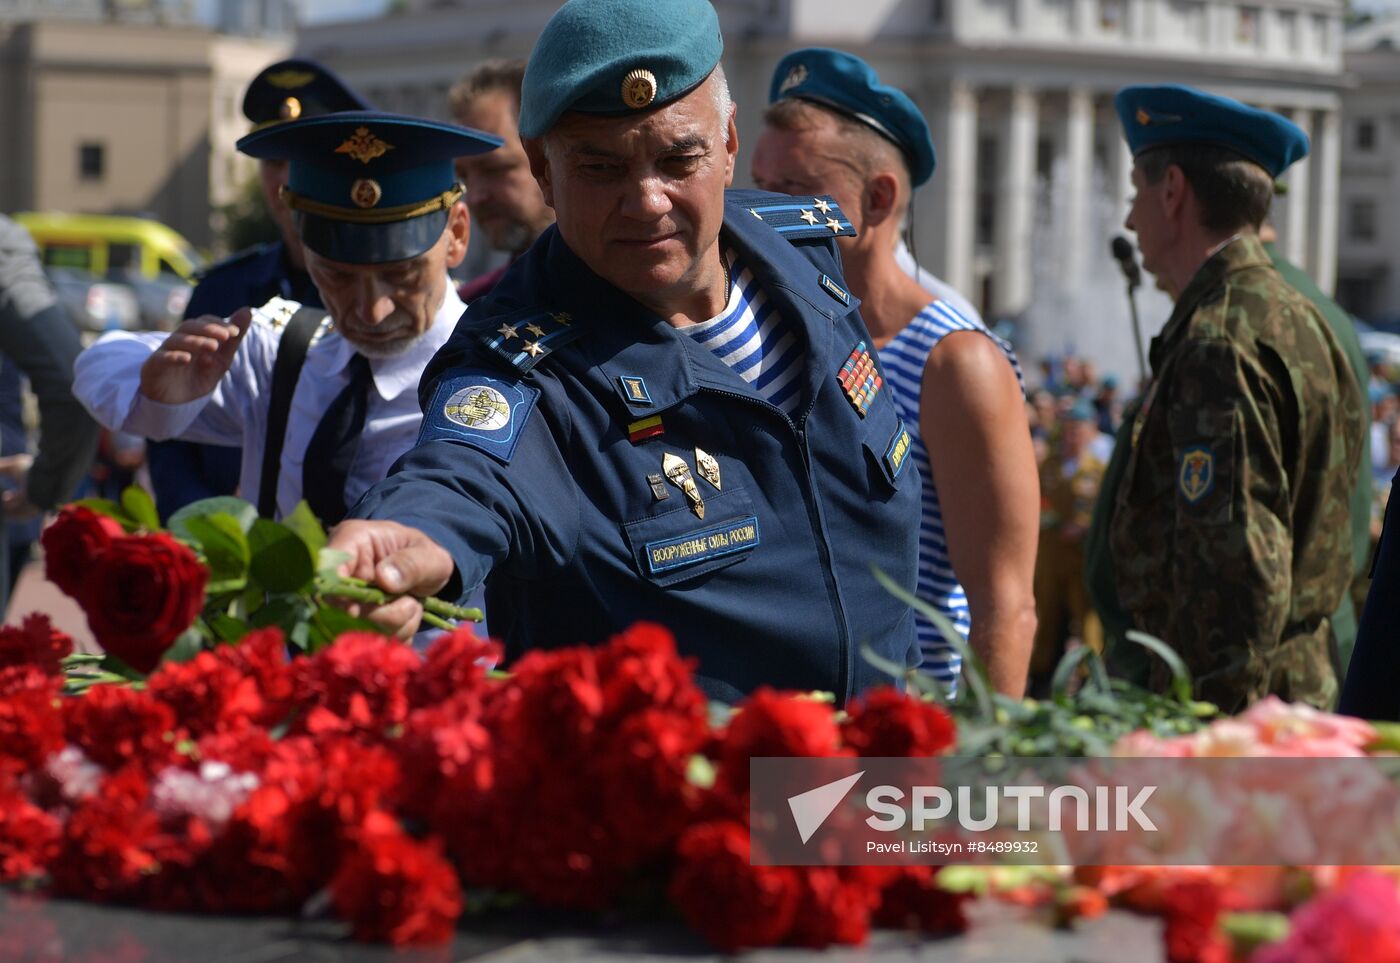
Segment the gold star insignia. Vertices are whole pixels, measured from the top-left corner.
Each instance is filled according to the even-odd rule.
[[[822,198],[814,198],[814,204],[815,208],[824,214],[828,214],[831,209],[831,205]]]
[[[568,326],[572,320],[572,315],[566,312],[556,312],[551,313],[551,317],[556,323]]]
[[[835,235],[841,232],[842,228],[839,222],[831,217],[826,219],[825,226],[831,229]]]
[[[534,335],[537,339],[542,338],[546,332],[535,323],[530,323],[525,326],[525,330],[529,333]]]
[[[503,324],[497,331],[507,340],[518,337],[518,330],[516,326],[507,324]]]
[[[534,357],[538,357],[546,350],[537,342],[527,342],[523,348],[524,352]]]
[[[800,215],[801,219],[814,226],[819,222],[813,211],[804,209]]]
[[[748,209],[750,214],[761,221],[763,220],[762,216],[754,209]]]

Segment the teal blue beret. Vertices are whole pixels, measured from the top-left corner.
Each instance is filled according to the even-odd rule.
[[[293,211],[300,236],[309,249],[328,259],[350,263],[384,263],[415,258],[438,242],[452,206],[463,194],[453,168],[454,157],[484,153],[501,145],[500,138],[475,130],[421,118],[374,112],[343,112],[276,124],[252,132],[236,142],[238,150],[256,158],[289,160],[288,181],[283,196]]]
[[[368,103],[331,71],[315,61],[304,59],[287,59],[270,64],[257,74],[246,89],[241,110],[255,128],[279,122],[322,115],[330,112],[373,109]]]
[[[547,23],[530,56],[522,85],[519,127],[522,137],[541,137],[567,111],[614,115],[663,106],[698,87],[718,64],[723,48],[718,19],[710,0],[568,0]]]
[[[1288,167],[1308,154],[1310,143],[1305,132],[1295,124],[1278,114],[1252,107],[1231,98],[1208,93],[1183,85],[1127,86],[1116,94],[1115,105],[1128,144],[1134,156],[1154,147],[1192,143],[1206,143],[1232,150],[1265,169],[1271,177],[1276,177]]]
[[[913,186],[923,185],[932,175],[936,165],[935,147],[927,122],[914,102],[902,91],[881,83],[875,71],[863,60],[849,53],[827,48],[811,47],[788,54],[778,64],[771,82],[769,96],[770,103],[789,97],[812,101],[865,124],[896,145],[906,158]]]
[[[1087,399],[1077,398],[1063,416],[1066,421],[1094,421],[1097,417],[1096,411],[1091,403]]]

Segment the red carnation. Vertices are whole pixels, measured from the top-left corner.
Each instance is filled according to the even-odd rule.
[[[291,667],[300,705],[312,710],[303,720],[303,730],[317,732],[365,730],[376,733],[405,722],[409,711],[408,686],[421,662],[421,657],[402,643],[382,635],[368,632],[349,632],[341,635],[334,642],[311,657],[296,660]]]
[[[45,873],[50,862],[57,853],[61,826],[56,818],[33,804],[8,777],[0,776],[0,883],[12,883],[40,876]]]
[[[914,698],[891,687],[881,687],[870,692],[850,705],[848,717],[841,727],[844,743],[862,757],[920,757],[937,755],[952,747],[956,737],[956,727],[950,715],[939,706]]]
[[[124,537],[124,530],[118,521],[81,506],[71,505],[62,509],[53,523],[44,530],[40,538],[45,557],[46,577],[67,594],[77,599],[92,576],[93,566],[114,540]]]
[[[838,748],[838,732],[831,706],[815,700],[762,687],[745,700],[721,737],[719,748],[719,771],[715,788],[731,795],[746,810],[743,798],[749,787],[749,762],[752,757],[817,757],[842,755]]]
[[[875,915],[876,924],[887,927],[918,930],[929,934],[948,934],[964,932],[968,925],[964,905],[972,898],[966,893],[953,893],[940,888],[936,882],[939,867],[927,865],[912,865],[894,868],[894,878],[886,882],[881,892],[880,903]]]
[[[80,697],[64,700],[62,709],[68,741],[82,750],[90,760],[113,771],[129,763],[136,763],[148,772],[154,772],[174,755],[175,714],[170,707],[154,698],[149,692],[136,690],[120,685],[95,685]]]
[[[65,825],[62,850],[51,866],[54,891],[59,895],[98,900],[129,900],[137,895],[138,889],[159,866],[150,848],[159,834],[158,817],[148,805],[149,785],[144,775],[135,769],[127,769],[106,778],[97,795],[81,802],[69,817]]]
[[[1252,959],[1254,963],[1400,963],[1400,897],[1395,879],[1373,871],[1361,871],[1349,876],[1340,887],[1315,897],[1292,914],[1290,931],[1285,941],[1259,950]]]
[[[33,665],[50,674],[57,675],[62,671],[61,660],[73,653],[73,643],[71,638],[53,627],[47,614],[34,613],[25,617],[21,626],[0,626],[0,667],[15,665]]]
[[[807,866],[798,870],[799,896],[793,930],[788,937],[788,943],[813,948],[822,948],[832,945],[859,945],[868,937],[872,911],[879,903],[879,890],[873,883],[882,875],[865,873],[866,867]]]
[[[476,688],[485,679],[487,670],[501,661],[502,651],[499,644],[479,638],[472,629],[465,627],[439,637],[432,643],[415,672],[408,691],[411,703],[415,708],[442,702],[465,690]]]
[[[50,754],[62,748],[64,742],[63,719],[59,709],[60,679],[35,666],[12,666],[0,669],[0,771],[26,772],[38,768]]]
[[[77,596],[86,613],[90,627],[103,649],[142,673],[150,673],[173,642],[191,625],[202,609],[209,571],[191,550],[164,533],[142,536],[131,536],[113,540],[87,574]]]
[[[1165,918],[1164,939],[1168,963],[1230,963],[1232,953],[1229,941],[1216,926],[1223,907],[1222,893],[1218,885],[1206,880],[1188,880],[1173,884],[1164,891],[1162,912]]]
[[[462,907],[461,888],[453,868],[443,856],[436,840],[421,842],[410,838],[387,812],[370,813],[330,884],[331,896],[341,916],[351,923],[355,939],[399,945],[444,943],[450,940]]]
[[[223,728],[234,727],[262,717],[264,705],[255,679],[240,673],[236,668],[221,661],[213,653],[203,652],[187,663],[165,663],[148,680],[147,690],[152,696],[171,707],[179,724],[187,730],[194,739]]]
[[[749,830],[738,821],[718,821],[694,825],[682,835],[677,846],[677,863],[669,890],[671,900],[691,927],[722,951],[732,952],[745,948],[772,946],[782,943],[792,927],[799,897],[798,872],[789,867],[752,865]]]
[[[268,627],[251,632],[233,645],[218,646],[213,652],[215,658],[256,681],[258,691],[263,701],[262,724],[271,725],[283,720],[296,692],[291,665],[288,660],[284,635],[279,627]]]

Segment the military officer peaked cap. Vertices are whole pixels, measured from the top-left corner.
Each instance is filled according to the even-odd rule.
[[[546,24],[528,61],[522,87],[519,127],[522,137],[541,137],[568,110],[605,115],[624,115],[661,107],[689,93],[705,80],[719,62],[723,47],[717,15],[710,0],[568,0]]]
[[[1181,85],[1127,86],[1116,94],[1115,105],[1128,144],[1134,156],[1155,147],[1195,143],[1211,144],[1231,150],[1257,164],[1274,177],[1309,153],[1309,138],[1303,130],[1281,115],[1249,106],[1239,101]]]
[[[479,131],[421,118],[374,112],[342,112],[273,125],[250,133],[237,142],[237,149],[256,158],[289,160],[288,184],[282,189],[304,243],[319,255],[333,260],[352,263],[384,263],[414,258],[433,246],[442,234],[451,206],[463,196],[452,165],[455,157],[485,153],[501,145],[502,139]]]
[[[372,106],[328,69],[314,61],[303,59],[287,59],[271,64],[257,74],[246,89],[242,105],[243,113],[254,126],[254,130],[271,124],[341,111],[370,110]]]
[[[849,53],[829,48],[813,47],[791,52],[779,62],[770,84],[769,103],[791,97],[814,102],[866,125],[898,147],[906,159],[913,186],[920,186],[932,176],[936,166],[935,146],[927,123],[920,110],[904,92],[881,83],[877,74],[865,61]]]

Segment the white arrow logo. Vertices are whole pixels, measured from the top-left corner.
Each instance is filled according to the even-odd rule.
[[[854,774],[788,798],[788,803],[801,838],[805,845],[865,773],[861,771]]]

